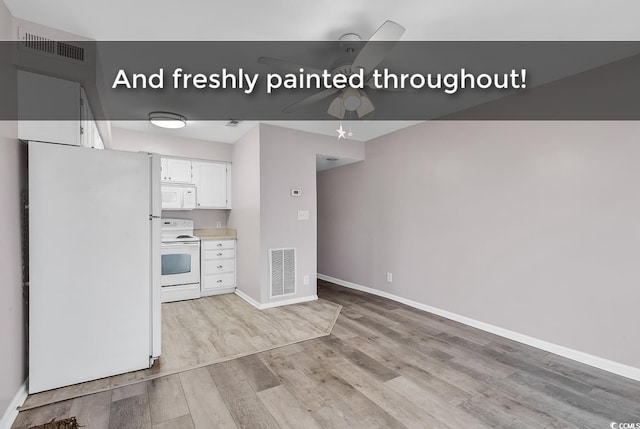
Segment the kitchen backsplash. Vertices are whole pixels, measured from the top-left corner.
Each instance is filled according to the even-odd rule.
[[[229,212],[229,210],[213,210],[210,209],[206,210],[190,210],[180,211],[162,210],[162,217],[165,218],[188,219],[194,221],[195,229],[202,229],[217,228],[217,221],[221,222],[221,227],[226,228]]]

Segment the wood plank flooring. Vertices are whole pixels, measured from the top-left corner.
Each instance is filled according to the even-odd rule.
[[[27,409],[91,394],[212,364],[297,342],[329,335],[340,310],[340,306],[325,299],[264,310],[260,311],[233,293],[192,300],[162,304],[162,355],[152,368],[106,378],[31,395],[27,399],[22,409]]]
[[[319,281],[319,295],[324,299],[340,304],[343,308],[331,335],[100,393],[21,412],[13,427],[23,428],[56,418],[74,416],[89,429],[164,428],[456,428],[609,428],[611,422],[640,422],[640,383],[581,364],[384,299]]]

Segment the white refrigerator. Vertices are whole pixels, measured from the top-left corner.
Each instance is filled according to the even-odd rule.
[[[160,302],[160,158],[152,154],[93,149],[47,143],[28,142],[29,194],[29,394],[150,367],[160,354],[161,327]]]

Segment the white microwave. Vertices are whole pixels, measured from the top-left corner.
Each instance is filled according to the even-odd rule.
[[[162,203],[162,210],[191,210],[196,208],[196,187],[192,185],[161,185]]]

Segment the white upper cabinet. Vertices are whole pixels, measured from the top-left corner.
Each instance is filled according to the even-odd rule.
[[[162,159],[161,157],[161,182],[167,182],[168,173],[168,169],[167,162],[168,164],[168,159],[163,157]]]
[[[179,158],[169,158],[163,157],[161,160],[161,180],[163,183],[178,184],[191,184],[195,185],[196,191],[196,209],[231,209],[231,164],[226,162],[204,161]]]
[[[104,149],[104,144],[95,121],[94,116],[84,89],[81,88],[80,106],[81,110],[81,116],[80,141],[82,146],[91,148]]]
[[[92,147],[96,149],[103,149],[105,148],[103,139],[102,138],[100,134],[97,126],[95,122],[92,123],[93,126],[92,129],[93,132]]]
[[[19,71],[18,76],[18,102],[19,118],[25,119],[18,121],[18,136],[20,140],[47,142],[103,149],[104,145],[95,122],[93,113],[84,90],[79,83],[23,71]],[[36,120],[26,120],[29,118],[36,118]]]
[[[18,117],[23,120],[18,121],[18,138],[27,141],[38,141],[80,146],[80,128],[81,108],[80,104],[81,88],[79,83],[23,71],[18,71]],[[35,118],[35,121],[28,118]]]
[[[168,158],[163,158],[161,163],[162,171],[162,181],[168,183],[174,183],[191,184],[193,183],[192,164],[192,160]]]
[[[224,163],[193,161],[193,178],[197,189],[196,198],[196,209],[231,209],[231,195],[230,188],[231,184],[230,177],[230,164]]]

